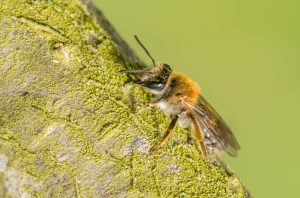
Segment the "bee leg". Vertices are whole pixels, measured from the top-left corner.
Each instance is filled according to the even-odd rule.
[[[197,121],[194,116],[191,116],[192,122],[192,131],[194,135],[194,136],[196,139],[198,141],[200,150],[205,160],[206,162],[207,160],[207,152],[206,147],[203,141],[203,137],[201,131],[201,129],[198,122]]]
[[[172,119],[167,130],[164,135],[156,145],[151,148],[150,147],[149,153],[152,154],[154,152],[163,145],[170,134],[174,128],[178,119],[178,117],[176,114]]]
[[[152,107],[148,104],[144,106],[139,109],[138,110],[137,112],[138,114],[141,113],[146,110]]]
[[[147,109],[152,107],[156,105],[156,104],[160,102],[165,98],[161,97],[159,98],[158,98],[153,101],[142,107],[138,110],[138,113],[141,113]]]

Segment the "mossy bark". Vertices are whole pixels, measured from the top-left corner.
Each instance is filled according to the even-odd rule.
[[[138,59],[107,22],[100,12],[95,9],[89,1],[63,0],[44,1],[36,0],[2,0],[0,6],[0,197],[211,197],[245,197],[246,194],[239,180],[234,176],[229,176],[220,166],[206,165],[188,131],[177,128],[165,146],[153,155],[148,155],[148,148],[155,143],[166,129],[169,121],[159,110],[153,109],[137,115],[136,109],[147,103],[152,97],[141,88],[133,84],[130,79],[124,75],[116,75],[117,71],[126,68],[143,67]]]

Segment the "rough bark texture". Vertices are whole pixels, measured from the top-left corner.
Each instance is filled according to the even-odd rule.
[[[135,110],[149,101],[151,96],[142,89],[132,83],[130,78],[123,75],[115,75],[116,71],[126,68],[142,67],[137,58],[97,10],[86,0],[87,6],[76,0],[55,0],[51,1],[41,0],[2,0],[0,6],[0,197],[211,197],[243,197],[247,195],[236,176],[228,176],[223,169],[213,165],[207,166],[203,160],[194,141],[188,131],[177,128],[165,146],[153,155],[148,155],[148,148],[155,143],[166,129],[169,119],[158,110],[152,109],[137,115]]]

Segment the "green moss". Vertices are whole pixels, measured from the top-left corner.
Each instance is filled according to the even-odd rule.
[[[138,115],[135,111],[150,100],[150,95],[140,88],[131,83],[131,79],[123,75],[116,75],[116,71],[125,67],[123,59],[132,67],[136,66],[119,53],[106,33],[85,10],[78,1],[13,1],[3,0],[0,6],[0,21],[1,25],[0,36],[0,84],[0,154],[5,154],[9,161],[9,166],[0,176],[0,189],[5,187],[3,176],[12,178],[11,183],[17,182],[21,189],[7,188],[5,196],[28,195],[35,197],[109,196],[146,197],[185,197],[243,197],[242,189],[239,182],[226,175],[221,168],[206,165],[198,151],[196,144],[187,142],[189,132],[178,128],[167,144],[154,155],[148,156],[147,149],[155,143],[170,121],[157,110],[150,110]],[[232,182],[237,186],[234,195],[232,191]]]

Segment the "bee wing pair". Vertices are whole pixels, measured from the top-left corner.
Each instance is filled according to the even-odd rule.
[[[200,96],[199,101],[197,106],[192,105],[188,103],[184,102],[184,104],[195,116],[200,125],[205,137],[209,137],[215,141],[215,147],[219,150],[224,150],[230,155],[234,157],[237,156],[237,152],[240,148],[236,138],[227,125],[221,117],[205,99],[203,96]]]

